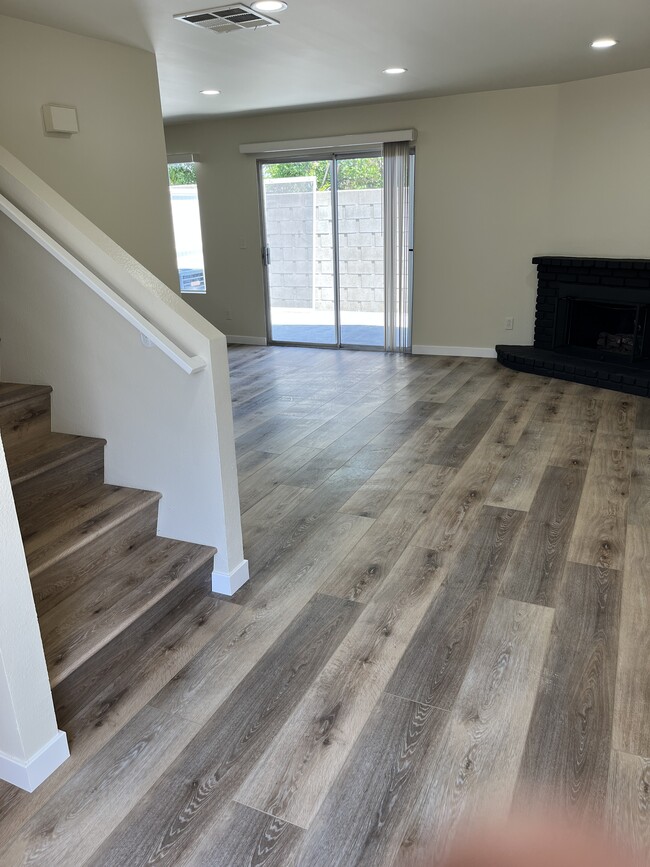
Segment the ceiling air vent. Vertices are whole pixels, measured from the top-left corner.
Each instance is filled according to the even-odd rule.
[[[228,6],[201,10],[174,15],[174,18],[188,23],[195,26],[221,33],[225,33],[237,30],[255,29],[279,24],[279,22],[253,10],[248,6],[241,4],[233,4]]]

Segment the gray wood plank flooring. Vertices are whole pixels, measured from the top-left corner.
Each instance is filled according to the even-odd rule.
[[[505,816],[532,791],[605,824],[650,857],[650,642],[650,400],[505,370],[491,359],[422,357],[278,347],[231,347],[231,376],[245,546],[253,578],[231,600],[195,594],[131,649],[131,666],[115,681],[107,662],[84,710],[59,722],[70,734],[73,757],[31,796],[0,783],[0,865],[131,867],[152,864],[212,867],[395,867],[439,863],[451,839],[487,806]]]
[[[592,567],[569,562],[566,566],[561,589],[556,602],[553,640],[548,648],[519,775],[519,793],[522,798],[530,792],[543,792],[558,807],[575,813],[599,816],[604,809],[611,748],[621,590],[621,575],[605,567]]]

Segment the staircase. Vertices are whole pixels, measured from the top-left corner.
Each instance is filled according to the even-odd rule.
[[[199,590],[208,592],[215,549],[156,536],[159,493],[104,484],[104,440],[51,432],[51,387],[0,383],[0,430],[6,454],[59,723],[63,725],[106,686],[107,673],[119,673],[137,647],[144,631],[149,632],[173,609]]]

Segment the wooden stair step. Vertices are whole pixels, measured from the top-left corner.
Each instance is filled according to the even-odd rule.
[[[103,450],[107,440],[102,439],[50,432],[47,436],[22,441],[16,446],[7,450],[7,460],[11,481],[14,488],[23,483],[65,466],[67,471],[71,471],[71,465],[75,460],[96,450]]]
[[[44,474],[38,475],[24,481],[13,488],[14,500],[24,542],[36,533],[47,529],[52,525],[58,523],[61,515],[67,515],[75,506],[96,497],[98,492],[104,485],[104,446],[99,445],[76,456],[75,460]]]
[[[40,627],[52,686],[56,686],[111,641],[122,635],[165,596],[173,592],[180,584],[194,575],[214,557],[215,550],[208,547],[159,537],[155,537],[121,560],[111,561],[90,580],[40,618]]]
[[[118,523],[106,530],[96,539],[90,539],[86,544],[33,576],[31,580],[34,598],[39,618],[61,602],[78,588],[94,577],[104,564],[124,557],[156,536],[158,517],[158,499],[152,499],[127,521]]]
[[[240,606],[209,594],[212,564],[208,563],[198,574],[189,593],[179,594],[180,588],[167,596],[137,621],[137,629],[131,628],[97,652],[91,659],[54,687],[53,692],[59,726],[65,730],[73,750],[79,733],[106,725],[113,727],[141,707],[185,667],[198,649],[208,643],[225,623],[241,611]]]
[[[138,622],[139,629],[130,631],[117,649],[110,645],[102,649],[92,660],[92,666],[87,664],[66,679],[53,690],[59,725],[65,730],[73,749],[78,736],[106,725],[113,727],[123,715],[133,714],[180,672],[199,650],[212,640],[223,626],[241,613],[241,607],[206,593],[205,586],[199,584],[189,595],[154,622],[149,622],[150,614]],[[76,716],[72,715],[81,703],[82,709]],[[85,697],[82,704],[78,699],[79,695]]]
[[[106,546],[106,536],[100,537],[38,576],[38,582],[44,586],[51,585],[50,574],[60,575],[61,567],[75,558],[81,565],[85,562],[91,565],[84,580],[78,582],[71,594],[63,593],[51,599],[47,611],[38,611],[42,623],[47,615],[56,609],[54,616],[59,620],[66,618],[71,610],[82,619],[98,612],[99,608],[109,608],[115,597],[128,593],[137,583],[143,563],[155,569],[156,560],[165,560],[165,550],[158,543],[166,540],[153,534],[139,539],[135,543],[121,550],[121,557],[112,557],[112,546]]]
[[[20,401],[43,395],[50,395],[52,391],[52,387],[48,385],[35,385],[5,382],[0,382],[0,408],[20,402]]]
[[[116,486],[102,485],[85,493],[72,501],[58,513],[55,520],[36,529],[27,536],[23,537],[28,566],[32,579],[46,569],[99,537],[117,525],[125,522],[160,499],[160,493]]]
[[[11,383],[0,383],[0,431],[6,451],[12,443],[50,432],[51,423],[51,410],[50,397],[52,389],[48,386],[33,386]]]

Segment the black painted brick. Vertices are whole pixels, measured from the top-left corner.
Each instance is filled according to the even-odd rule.
[[[650,370],[646,371],[627,374],[623,374],[608,370],[602,370],[591,363],[573,363],[560,356],[556,359],[537,357],[527,352],[520,354],[516,351],[507,351],[507,347],[501,347],[498,352],[498,357],[500,361],[516,369],[526,369],[546,375],[550,373],[562,379],[567,379],[582,383],[604,387],[637,395],[650,396]]]
[[[533,264],[537,265],[538,286],[536,304],[534,339],[536,347],[547,352],[553,350],[556,305],[559,292],[565,284],[598,285],[615,290],[620,287],[650,291],[650,260],[542,256],[533,258]],[[555,359],[536,357],[532,354],[523,356],[514,351],[505,353],[501,351],[498,358],[516,369],[525,369],[558,375],[561,378],[597,385],[603,385],[636,394],[650,395],[650,371],[623,373],[600,369],[597,364],[589,359],[570,361],[560,355]]]

